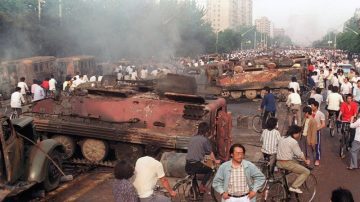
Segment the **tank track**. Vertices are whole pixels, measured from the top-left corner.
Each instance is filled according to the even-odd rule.
[[[65,162],[67,162],[68,163],[80,165],[94,166],[98,166],[105,167],[114,168],[115,166],[115,161],[109,161],[93,162],[86,159],[73,158],[75,159],[71,159]]]

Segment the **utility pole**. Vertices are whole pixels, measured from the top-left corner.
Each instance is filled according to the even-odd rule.
[[[62,0],[59,0],[59,20],[61,26],[62,23]]]
[[[254,37],[254,49],[256,49],[257,40],[256,37],[256,32],[257,32],[255,28]]]
[[[40,23],[41,19],[41,6],[42,0],[38,0],[38,20]]]

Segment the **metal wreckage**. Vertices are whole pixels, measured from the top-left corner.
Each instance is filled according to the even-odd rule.
[[[81,153],[83,160],[75,159],[75,160],[90,163],[106,164],[111,157],[118,159],[126,159],[134,162],[139,157],[143,155],[145,146],[149,144],[155,144],[161,147],[163,152],[173,151],[185,153],[190,136],[196,135],[198,123],[207,122],[211,129],[208,137],[212,144],[218,158],[224,160],[228,159],[228,151],[231,145],[232,139],[231,133],[232,121],[231,113],[227,111],[226,99],[218,98],[211,100],[206,100],[202,97],[197,95],[195,78],[174,74],[169,74],[165,77],[157,80],[139,81],[117,81],[115,76],[105,76],[101,82],[88,83],[80,87],[70,96],[60,96],[54,99],[47,99],[35,102],[30,110],[25,114],[33,117],[37,132],[45,139],[47,138],[56,140],[65,147],[66,159],[73,159]]]

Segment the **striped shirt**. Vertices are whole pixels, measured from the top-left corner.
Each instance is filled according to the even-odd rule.
[[[232,166],[229,184],[228,187],[228,193],[232,195],[236,195],[239,196],[245,194],[249,192],[249,188],[247,182],[246,183],[246,178],[242,162],[241,165],[237,167]]]
[[[262,133],[260,140],[263,143],[261,151],[264,153],[269,154],[276,154],[277,152],[278,143],[281,138],[281,136],[278,130],[274,129],[270,131],[267,129],[265,129]]]

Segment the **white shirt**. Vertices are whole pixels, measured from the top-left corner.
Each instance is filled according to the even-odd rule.
[[[344,82],[341,86],[341,94],[346,95],[346,94],[350,94],[352,91],[352,84],[349,82],[345,83]]]
[[[301,106],[301,98],[299,94],[297,93],[291,93],[290,95],[289,93],[286,104],[289,106],[291,105],[289,104],[300,104]]]
[[[146,69],[142,69],[140,72],[140,78],[142,79],[146,79],[148,75],[148,70]]]
[[[359,119],[355,122],[350,124],[350,128],[356,128],[355,138],[354,139],[355,141],[359,141],[360,143],[360,119]]]
[[[25,101],[22,94],[19,92],[17,91],[11,94],[11,100],[10,102],[11,108],[21,108],[21,104],[22,102],[25,103]]]
[[[17,87],[20,87],[21,89],[20,93],[24,95],[25,94],[27,93],[25,92],[29,90],[27,84],[24,82],[19,82],[17,85]]]
[[[98,79],[99,83],[101,81],[103,76],[99,76]]]
[[[328,96],[326,101],[328,106],[328,110],[332,110],[336,111],[340,110],[340,105],[342,101],[343,103],[343,99],[342,96],[338,93],[330,93]]]
[[[37,85],[36,84],[34,92],[34,96],[33,101],[35,101],[40,100],[45,98],[45,94],[44,90],[41,86]]]
[[[49,81],[49,90],[52,91],[56,90],[56,84],[57,84],[56,80],[53,78],[52,77]]]
[[[289,84],[289,88],[293,88],[295,92],[300,92],[300,87],[298,82],[290,82]]]
[[[339,81],[337,77],[333,76],[332,81],[332,85],[335,86],[339,87]]]
[[[90,76],[90,82],[95,82],[96,80],[96,76],[92,76],[91,78]]]
[[[131,80],[137,80],[137,78],[138,76],[136,71],[132,72],[131,76]]]
[[[153,190],[158,180],[159,179],[165,176],[163,166],[160,162],[153,158],[148,156],[147,156],[139,158],[136,162],[135,169],[135,179],[133,184],[136,189],[138,194],[140,198],[144,198],[148,197],[152,195],[154,190]]]

